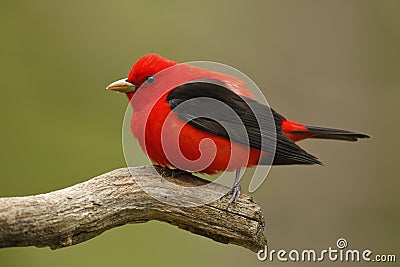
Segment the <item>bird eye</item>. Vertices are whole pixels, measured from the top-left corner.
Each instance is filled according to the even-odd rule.
[[[148,76],[145,78],[145,82],[149,84],[150,84],[154,83],[156,79],[155,78],[154,76]]]

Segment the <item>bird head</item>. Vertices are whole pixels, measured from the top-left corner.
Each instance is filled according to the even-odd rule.
[[[130,70],[127,78],[122,79],[114,82],[107,86],[108,90],[116,91],[126,93],[130,99],[138,87],[139,88],[147,79],[151,79],[154,75],[163,70],[167,68],[177,64],[176,62],[167,59],[157,54],[147,54],[137,60]]]

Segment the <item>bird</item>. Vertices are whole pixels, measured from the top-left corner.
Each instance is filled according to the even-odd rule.
[[[309,138],[351,141],[370,137],[365,134],[345,130],[308,125],[289,120],[266,104],[255,99],[243,80],[228,74],[173,61],[156,54],[146,54],[138,59],[131,68],[127,76],[108,85],[105,89],[125,93],[133,109],[131,124],[132,134],[139,142],[141,148],[154,164],[169,169],[176,169],[196,173],[213,174],[225,171],[236,171],[235,181],[232,187],[228,207],[237,200],[240,194],[239,176],[242,169],[258,165],[290,165],[299,164],[303,165],[322,164],[317,157],[305,151],[296,142]]]

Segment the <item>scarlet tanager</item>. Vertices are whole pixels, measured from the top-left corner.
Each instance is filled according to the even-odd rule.
[[[295,142],[309,138],[330,139],[350,141],[356,141],[360,138],[369,138],[367,135],[344,130],[304,125],[287,119],[269,107],[253,99],[251,94],[242,80],[227,74],[172,61],[155,54],[149,54],[140,58],[132,67],[127,77],[110,84],[106,89],[125,93],[134,109],[131,124],[131,130],[143,150],[154,163],[167,168],[177,168],[192,172],[212,174],[222,171],[237,171],[236,179],[229,204],[239,196],[238,174],[242,168],[263,164],[281,165],[304,164],[322,164],[319,160],[298,146]],[[268,157],[271,153],[269,144],[272,139],[276,142],[274,158]],[[275,127],[268,126],[266,113],[270,112]],[[172,160],[177,153],[188,161],[183,160],[178,164],[180,158]],[[182,108],[178,107],[185,102],[189,103]],[[162,72],[173,67],[177,70]],[[213,141],[202,145],[203,140]],[[205,155],[206,160],[197,160]],[[230,108],[234,111],[233,115],[229,112]],[[206,98],[216,101],[207,102]],[[174,152],[167,155],[168,150]],[[268,144],[263,146],[263,141]]]

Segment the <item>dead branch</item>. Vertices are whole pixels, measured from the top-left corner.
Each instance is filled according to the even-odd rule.
[[[235,244],[249,249],[255,252],[264,247],[266,240],[263,233],[264,227],[264,220],[258,205],[253,202],[252,198],[244,194],[226,211],[228,196],[212,203],[196,207],[186,207],[172,206],[161,202],[147,195],[136,182],[138,178],[145,183],[157,184],[162,188],[171,184],[165,182],[151,166],[134,167],[133,169],[123,168],[106,173],[82,183],[61,190],[33,196],[0,198],[0,248],[29,246],[44,247],[48,246],[55,249],[78,244],[94,237],[109,229],[126,224],[142,223],[152,220],[163,221],[196,234],[210,238],[218,242]],[[176,184],[183,184],[187,186],[195,186],[209,182],[189,174],[181,174],[177,177],[166,178]],[[196,193],[200,198],[204,193],[202,187]],[[178,197],[175,195],[168,195],[164,197]],[[160,194],[166,193],[160,189]]]

